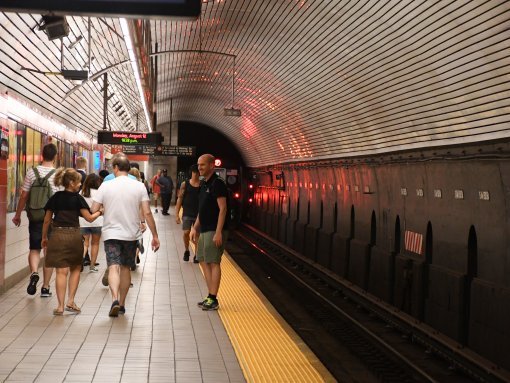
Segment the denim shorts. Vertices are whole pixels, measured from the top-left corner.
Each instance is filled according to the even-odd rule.
[[[35,222],[29,221],[29,249],[32,250],[41,250],[42,232],[43,225],[43,221],[39,222]]]
[[[101,234],[102,230],[102,227],[81,227],[80,230],[82,235]]]
[[[118,265],[130,267],[134,267],[136,265],[135,260],[137,245],[138,241],[128,241],[111,239],[104,241],[104,246],[106,255],[107,265],[109,266],[114,265]]]

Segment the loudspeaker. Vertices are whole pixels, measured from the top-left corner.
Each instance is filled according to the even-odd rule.
[[[65,17],[59,16],[43,16],[43,24],[39,28],[40,30],[44,30],[50,40],[58,39],[64,37],[66,37],[69,33],[69,26],[66,21]]]

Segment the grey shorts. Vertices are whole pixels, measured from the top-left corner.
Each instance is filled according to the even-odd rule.
[[[137,241],[128,241],[111,239],[104,241],[104,246],[106,255],[107,265],[119,265],[123,266],[132,267],[136,265],[135,260],[137,245]]]
[[[191,230],[191,228],[194,223],[196,219],[197,218],[183,216],[182,219],[182,229],[185,231]]]
[[[228,239],[228,231],[222,231],[222,244],[219,248],[214,244],[213,239],[215,232],[213,231],[209,231],[201,234],[198,240],[197,250],[196,255],[199,262],[211,263],[215,263],[220,264],[222,255],[223,254],[226,242]]]

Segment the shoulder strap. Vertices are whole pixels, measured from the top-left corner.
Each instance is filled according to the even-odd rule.
[[[49,179],[53,173],[54,173],[56,169],[52,169],[43,179],[44,181]]]
[[[37,168],[37,166],[33,166],[32,168],[37,182],[40,183],[40,176],[39,172]]]

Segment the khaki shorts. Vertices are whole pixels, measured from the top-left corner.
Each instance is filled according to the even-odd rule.
[[[213,231],[207,231],[209,232],[201,233],[198,242],[196,255],[199,262],[212,263],[220,264],[221,258],[224,251],[226,241],[228,240],[228,231],[222,231],[222,244],[219,248],[214,244],[213,239],[215,232]]]

